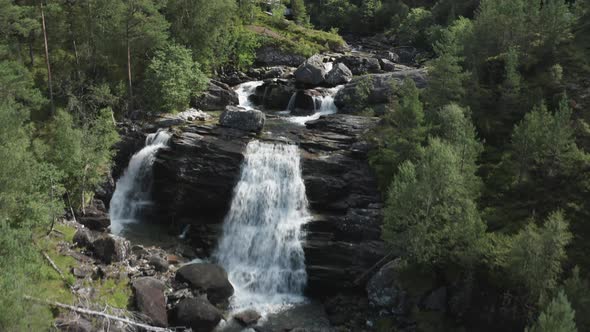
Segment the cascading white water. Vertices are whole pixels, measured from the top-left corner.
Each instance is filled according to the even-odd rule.
[[[111,199],[110,204],[111,232],[114,234],[121,234],[127,224],[137,222],[142,211],[151,204],[152,167],[154,162],[157,151],[166,145],[172,135],[164,130],[158,130],[156,133],[150,134],[146,137],[145,146],[140,151],[133,155],[126,170],[117,182],[115,191]]]
[[[333,62],[325,62],[324,64],[324,68],[327,74],[329,72],[333,69]]]
[[[314,114],[306,116],[294,116],[286,118],[288,121],[303,125],[309,121],[318,119],[321,115],[327,115],[337,113],[338,109],[334,102],[334,98],[338,91],[344,87],[344,84],[336,87],[328,89],[325,92],[323,96],[313,97],[316,104],[320,103],[320,106]],[[290,105],[290,108],[287,110],[291,110],[293,105]],[[290,99],[294,99],[293,97]]]
[[[254,109],[255,105],[250,101],[249,96],[255,93],[255,89],[265,83],[262,81],[250,81],[239,85],[236,90],[238,96],[239,102],[239,106],[243,107],[247,109]]]
[[[302,294],[307,279],[304,254],[301,242],[301,227],[309,218],[305,188],[301,175],[298,147],[294,145],[266,143],[253,141],[248,144],[239,182],[235,187],[230,209],[224,221],[223,234],[213,257],[228,271],[229,279],[236,291],[230,303],[234,310],[245,308],[254,308],[264,313],[273,311],[286,304],[301,302],[303,298]]]

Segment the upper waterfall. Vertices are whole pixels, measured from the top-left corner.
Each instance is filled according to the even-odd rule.
[[[238,97],[239,102],[239,106],[243,107],[247,109],[254,109],[254,104],[250,101],[249,97],[255,93],[256,88],[264,84],[264,81],[250,81],[239,85],[236,90]]]
[[[302,295],[307,279],[304,254],[301,243],[301,227],[309,218],[305,188],[301,173],[298,147],[294,145],[266,143],[253,141],[248,144],[239,182],[235,188],[230,210],[224,221],[223,233],[213,257],[228,271],[229,279],[236,290],[231,304],[234,309],[253,307],[264,312],[271,310],[273,306],[297,302],[303,299]]]
[[[341,85],[333,88],[327,89],[325,90],[323,95],[321,96],[314,97],[315,104],[320,106],[317,108],[315,113],[307,116],[291,116],[286,118],[288,121],[299,124],[304,125],[306,122],[314,120],[319,119],[320,116],[325,115],[334,114],[338,112],[338,108],[334,102],[335,95],[345,86]],[[288,111],[292,111],[293,105],[290,100],[288,107]],[[291,99],[294,100],[295,93]]]
[[[149,134],[146,139],[144,148],[133,155],[126,170],[117,182],[115,191],[111,199],[110,204],[111,232],[114,234],[121,234],[126,224],[132,223],[137,221],[142,211],[151,204],[152,168],[155,159],[156,153],[162,147],[166,146],[171,136],[167,131],[159,130],[155,133]]]

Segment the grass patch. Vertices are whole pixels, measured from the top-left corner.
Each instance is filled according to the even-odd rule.
[[[88,285],[96,290],[96,299],[99,304],[107,304],[113,307],[124,309],[128,307],[131,296],[132,296],[128,278],[118,280],[109,278],[97,281]]]
[[[290,52],[307,57],[318,53],[337,50],[345,44],[341,36],[334,32],[328,32],[305,27],[295,24],[294,22],[282,19],[278,20],[265,14],[261,13],[257,15],[257,23],[248,27],[249,30],[259,35],[263,45],[271,45],[276,46],[285,51]]]

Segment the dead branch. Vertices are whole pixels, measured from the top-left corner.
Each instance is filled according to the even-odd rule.
[[[47,254],[43,251],[41,251],[41,252],[44,257],[49,263],[54,270],[58,272],[58,273],[63,280],[66,281],[65,275],[63,273],[59,268]]]
[[[40,303],[55,307],[70,310],[82,314],[102,317],[107,319],[111,319],[117,321],[134,326],[142,328],[148,331],[161,332],[171,332],[172,330],[166,328],[156,327],[149,325],[133,321],[127,318],[119,317],[102,312],[91,310],[86,308],[78,307],[57,302],[48,301],[46,300],[25,295],[24,299],[31,301]]]

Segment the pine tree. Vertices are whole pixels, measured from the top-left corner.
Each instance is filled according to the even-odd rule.
[[[477,256],[479,242],[483,234],[485,227],[480,218],[471,192],[468,188],[465,177],[461,173],[459,169],[460,160],[453,146],[436,138],[431,140],[429,146],[424,148],[418,161],[414,163],[409,161],[402,164],[390,188],[384,215],[383,238],[393,247],[401,252],[408,261],[427,266],[440,266],[446,264],[471,264]]]
[[[564,281],[563,288],[564,291],[571,303],[572,308],[575,310],[575,319],[579,332],[586,332],[590,331],[590,285],[587,279],[582,278],[580,275],[580,269],[576,266],[572,271],[571,276]]]
[[[308,23],[309,21],[309,17],[308,17],[305,5],[304,0],[291,0],[291,8],[295,22],[300,25],[304,25]]]
[[[557,286],[559,276],[562,271],[562,264],[567,257],[565,248],[571,241],[572,235],[569,231],[569,224],[565,219],[562,211],[558,211],[549,215],[542,227],[538,227],[534,222],[530,222],[527,226],[516,235],[506,258],[506,266],[512,277],[526,288],[532,300],[541,303],[546,303],[547,298]]]
[[[406,79],[403,83],[400,90],[401,99],[398,105],[394,105],[394,111],[387,116],[388,126],[388,130],[384,131],[380,148],[371,154],[370,158],[370,162],[377,173],[382,190],[387,190],[398,168],[404,161],[409,160],[415,161],[419,153],[419,149],[426,138],[426,131],[423,108],[419,98],[419,91],[415,85],[414,81],[410,79]]]
[[[540,315],[536,323],[531,327],[526,329],[525,332],[577,332],[577,330],[574,318],[575,313],[563,291],[560,291],[556,297],[554,298]]]

